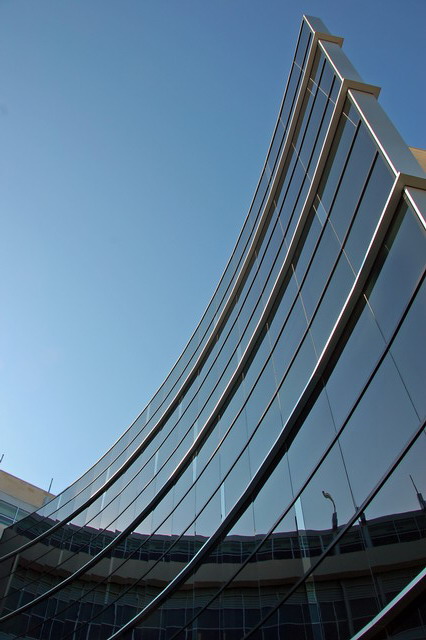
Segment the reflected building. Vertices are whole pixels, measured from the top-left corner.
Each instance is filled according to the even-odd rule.
[[[118,441],[88,472],[43,508],[5,530],[0,545],[0,638],[203,640],[218,638],[346,640],[426,637],[425,584],[426,531],[425,336],[426,175],[377,102],[378,88],[363,82],[342,51],[342,39],[330,34],[319,18],[304,17],[268,155],[247,218],[212,300],[176,365],[144,411]]]

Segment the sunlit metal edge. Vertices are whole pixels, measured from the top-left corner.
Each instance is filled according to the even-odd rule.
[[[395,175],[401,174],[406,177],[406,184],[409,186],[417,186],[421,188],[426,188],[426,174],[420,166],[397,130],[377,100],[371,95],[353,87],[349,92],[350,98],[358,111],[361,118]]]
[[[351,638],[351,640],[370,640],[388,624],[416,597],[426,588],[426,568],[424,568],[408,585],[383,608],[373,619]]]

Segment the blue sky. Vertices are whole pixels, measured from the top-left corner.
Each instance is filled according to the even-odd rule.
[[[426,148],[424,61],[426,3],[422,0],[331,1],[223,0],[0,0],[0,297],[0,421],[2,468],[42,487],[59,492],[102,455],[143,408],[177,358],[205,308],[226,263],[248,209],[267,150],[283,92],[303,13],[320,16],[333,34],[345,36],[344,49],[366,81],[382,86],[381,102],[409,145]]]

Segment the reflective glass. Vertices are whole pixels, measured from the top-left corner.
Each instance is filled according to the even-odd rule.
[[[331,206],[330,217],[334,228],[341,243],[343,243],[350,221],[355,211],[362,194],[363,189],[369,174],[375,155],[376,151],[372,141],[364,125],[360,125],[356,135],[355,141],[344,169],[337,193]]]
[[[418,425],[418,418],[392,359],[387,355],[359,403],[340,437],[340,441],[353,494],[357,504],[361,504],[371,489],[380,479]]]
[[[317,358],[311,337],[308,332],[291,366],[282,383],[279,393],[279,397],[283,423],[287,421],[300,397],[310,377],[317,362]]]
[[[336,434],[328,400],[324,389],[322,390],[309,413],[301,418],[301,425],[297,432],[291,435],[291,442],[287,443],[288,451],[288,457],[292,484],[294,492],[297,493],[301,488],[308,476],[313,470],[315,465],[324,453],[328,445]]]
[[[301,294],[308,319],[311,318],[320,296],[333,267],[334,263],[337,258],[340,248],[337,238],[330,224],[327,224],[324,228],[318,245],[310,266],[309,271],[301,287]]]
[[[318,355],[321,353],[330,335],[348,296],[355,279],[354,273],[350,267],[345,254],[343,252],[340,256],[332,275],[331,279],[323,296],[319,307],[311,324],[311,331]]]
[[[424,280],[421,288],[391,347],[391,353],[400,374],[420,419],[424,419],[426,412],[426,396],[424,385],[426,378],[426,336],[425,332],[426,322],[426,286]]]
[[[399,213],[387,237],[376,265],[377,281],[373,279],[367,292],[369,303],[386,340],[390,338],[403,309],[412,294],[424,268],[424,258],[426,247],[425,230],[421,227],[418,219],[405,203],[401,203]]]
[[[262,422],[259,429],[257,430],[249,444],[249,448],[251,471],[253,475],[263,461],[282,429],[282,419],[279,401],[277,396],[271,404],[262,418]]]
[[[304,23],[303,23],[296,50],[295,57],[295,61],[299,66],[303,66],[312,36],[309,27]]]
[[[325,211],[329,212],[334,197],[350,150],[353,144],[359,118],[355,111],[348,101],[345,104],[342,115],[340,119],[328,158],[324,169],[318,190],[318,194]]]
[[[345,252],[355,272],[359,269],[380,216],[384,207],[393,182],[393,178],[387,166],[382,158],[378,155],[361,202],[356,212],[356,215],[345,244]]]
[[[332,95],[330,95],[326,105],[326,108],[322,117],[315,144],[312,154],[307,167],[307,173],[310,179],[312,179],[318,163],[325,138],[335,106],[334,102],[332,100]],[[338,81],[334,77],[333,89],[338,87]]]
[[[295,272],[298,282],[302,281],[307,269],[317,242],[319,238],[322,226],[318,217],[315,213],[315,210],[312,208],[304,227],[303,232],[294,256],[293,261]]]
[[[336,425],[340,427],[353,405],[382,353],[385,346],[385,342],[372,313],[369,306],[365,304],[364,297],[360,302],[352,317],[352,321],[347,330],[349,337],[345,334],[344,341],[336,352],[332,365],[335,365],[327,380],[326,386],[332,412]]]

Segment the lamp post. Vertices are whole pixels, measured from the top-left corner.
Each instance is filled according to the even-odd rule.
[[[337,513],[336,508],[335,502],[333,498],[330,493],[323,490],[322,489],[322,493],[324,497],[332,502],[333,506],[332,523],[332,527],[333,531],[336,531],[338,527]]]
[[[416,494],[420,507],[423,511],[426,511],[426,502],[421,492],[419,492],[411,474],[409,474],[409,476],[416,492]]]

